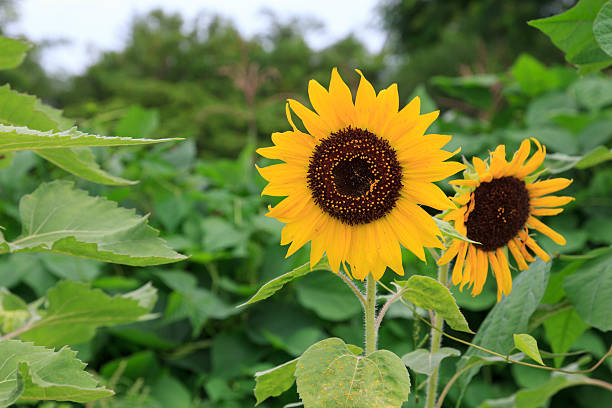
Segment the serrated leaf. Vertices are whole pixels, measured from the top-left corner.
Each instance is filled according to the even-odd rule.
[[[566,54],[566,61],[585,67],[591,66],[600,69],[612,63],[612,58],[601,49],[595,38],[593,31],[593,24],[596,17],[606,0],[580,0],[576,6],[561,14],[542,19],[534,20],[527,23],[537,28],[550,37],[551,41]]]
[[[312,345],[298,360],[297,367],[295,373],[298,391],[305,407],[312,408],[327,408],[333,406],[351,406],[357,408],[369,408],[377,406],[392,408],[399,408],[407,399],[410,392],[410,377],[401,359],[390,351],[380,350],[370,354],[366,357],[353,354],[344,342],[338,338],[330,338]]]
[[[456,349],[448,347],[442,347],[437,352],[433,353],[425,349],[418,349],[406,354],[402,358],[403,363],[414,371],[421,374],[431,375],[434,369],[439,366],[442,360],[448,357],[453,357],[460,356],[461,353]]]
[[[569,300],[575,307],[576,311],[584,321],[586,323],[600,330],[605,331],[612,330],[612,297],[612,253],[608,251],[601,256],[590,260],[583,264],[579,272],[565,278],[563,287]]]
[[[115,176],[101,169],[95,160],[95,158],[90,148],[82,148],[60,149],[48,149],[36,150],[35,153],[57,166],[81,178],[95,183],[109,185],[132,185],[138,183],[138,181],[134,181]]]
[[[179,138],[155,139],[136,139],[125,137],[114,137],[94,135],[85,133],[78,130],[74,127],[68,130],[62,131],[41,131],[24,127],[0,125],[0,153],[12,151],[49,149],[90,146],[121,146],[151,144],[169,141],[183,140]]]
[[[63,401],[71,401],[83,403],[114,395],[113,391],[100,387],[92,375],[83,370],[86,365],[76,358],[76,352],[65,347],[58,351],[14,340],[0,342],[0,407],[7,407],[18,401],[52,400]]]
[[[612,1],[608,1],[599,11],[593,25],[593,32],[596,40],[599,45],[608,55],[612,57]]]
[[[449,325],[449,326],[455,330],[473,333],[470,328],[465,318],[462,314],[453,297],[449,289],[433,278],[425,276],[414,275],[406,281],[395,281],[401,288],[403,298],[408,301],[421,308],[434,311],[440,314]]]
[[[461,234],[448,222],[443,220],[436,217],[432,217],[436,223],[441,233],[445,236],[451,238],[456,239],[467,242],[479,244],[478,242],[469,239]]]
[[[326,258],[324,258],[312,268],[309,263],[307,263],[266,283],[246,302],[236,307],[239,308],[266,299],[281,289],[287,283],[302,276],[306,275],[316,270],[323,270],[331,268]]]
[[[263,402],[268,398],[280,395],[291,387],[295,381],[295,377],[294,375],[296,368],[298,359],[294,359],[281,365],[265,371],[255,373],[255,379],[256,383],[254,393],[257,401],[256,406]]]
[[[161,264],[179,261],[186,258],[167,247],[164,241],[158,237],[158,231],[147,225],[147,217],[137,216],[134,211],[118,207],[116,203],[101,197],[91,197],[84,190],[73,189],[73,183],[65,181],[56,181],[40,185],[33,193],[23,197],[20,202],[19,210],[22,221],[22,234],[14,241],[8,244],[11,252],[47,251],[115,263],[138,266]]]
[[[519,350],[523,352],[528,356],[539,363],[539,364],[544,365],[539,350],[536,339],[528,334],[513,334],[514,346]]]
[[[0,70],[14,69],[21,64],[25,56],[31,45],[29,43],[7,38],[0,36]]]
[[[137,292],[136,297],[133,292],[127,296],[119,296],[111,297],[98,289],[91,289],[89,284],[66,281],[61,281],[53,288],[49,289],[46,295],[47,308],[39,312],[42,318],[31,324],[30,329],[20,335],[21,340],[31,341],[36,344],[56,347],[67,344],[78,344],[93,338],[96,328],[129,323],[136,321],[150,311],[152,306],[150,289],[146,284],[143,290],[147,296]]]
[[[585,324],[576,312],[574,308],[570,308],[552,316],[543,323],[547,339],[553,352],[557,354],[562,354],[568,351],[576,341],[589,326]],[[563,356],[556,356],[554,360],[556,366],[560,366],[563,360]]]
[[[513,287],[509,296],[503,298],[489,313],[481,325],[472,343],[505,355],[514,346],[513,334],[527,331],[528,321],[536,309],[545,292],[549,278],[550,264],[538,259],[530,265],[528,270],[520,273],[513,283]],[[489,356],[484,352],[471,347],[457,365],[458,371],[469,364],[471,356]],[[463,392],[478,370],[476,366],[468,371],[459,379]]]

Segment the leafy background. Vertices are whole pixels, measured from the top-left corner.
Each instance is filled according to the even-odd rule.
[[[180,16],[154,11],[134,19],[124,50],[102,54],[82,75],[60,79],[47,74],[38,58],[42,45],[35,46],[19,69],[0,71],[0,83],[37,96],[76,120],[80,129],[89,133],[141,138],[186,138],[183,142],[117,149],[103,147],[92,150],[98,163],[115,176],[141,183],[115,187],[89,183],[51,165],[30,151],[0,158],[0,223],[9,242],[20,233],[19,198],[34,191],[41,181],[61,178],[150,217],[150,224],[161,231],[169,246],[191,257],[186,261],[165,266],[146,267],[114,265],[51,254],[13,254],[0,257],[0,284],[27,302],[40,298],[62,278],[118,296],[150,283],[160,291],[153,312],[157,318],[91,332],[71,347],[104,384],[116,390],[117,396],[87,405],[91,407],[165,407],[240,408],[254,405],[254,374],[298,357],[313,342],[335,335],[352,344],[361,344],[363,326],[360,305],[341,281],[328,272],[318,271],[290,284],[272,298],[241,310],[235,308],[267,281],[308,261],[306,248],[286,260],[279,242],[281,224],[263,216],[270,199],[259,195],[264,183],[254,170],[254,147],[268,145],[271,132],[287,129],[283,101],[290,96],[306,102],[307,80],[314,78],[327,86],[331,68],[336,66],[354,90],[359,77],[352,70],[358,67],[380,88],[397,81],[404,104],[418,94],[425,112],[441,108],[442,114],[431,131],[453,135],[450,149],[461,147],[463,156],[481,155],[501,142],[513,150],[525,137],[537,137],[550,151],[549,167],[574,181],[567,193],[577,197],[564,213],[549,222],[568,239],[563,248],[542,237],[544,247],[558,256],[549,273],[538,270],[547,285],[541,289],[532,319],[496,325],[496,333],[512,336],[520,326],[537,338],[541,348],[558,353],[585,349],[597,360],[612,342],[612,287],[610,251],[598,251],[591,260],[581,254],[612,244],[612,167],[607,163],[612,145],[612,81],[603,58],[588,61],[570,42],[552,39],[565,53],[526,21],[555,15],[573,6],[573,1],[531,1],[459,0],[405,1],[381,1],[378,12],[389,38],[387,48],[374,56],[352,36],[316,52],[303,39],[309,26],[296,21],[271,21],[268,30],[255,38],[243,38],[230,21],[217,17],[192,29]],[[550,407],[602,407],[612,396],[599,388],[580,386],[557,390],[558,380],[546,372],[521,366],[486,365],[467,387],[461,406],[485,407],[522,389],[542,387],[551,394]],[[401,356],[422,346],[429,330],[403,307],[393,307],[381,329],[380,346]],[[478,298],[454,291],[471,328],[476,331],[495,302],[495,290],[490,281]],[[408,407],[423,404],[423,375],[411,371],[413,391]],[[407,272],[434,276],[432,261],[425,266],[405,251]],[[294,388],[260,404],[264,407],[279,407],[299,400]],[[451,351],[442,364],[441,385],[453,374],[457,360]],[[6,333],[15,314],[5,306],[11,298],[6,294],[0,316]],[[608,381],[612,380],[612,360],[608,359],[592,376]],[[459,397],[459,387],[453,387],[445,405],[452,407]],[[11,2],[2,1],[0,16],[10,16]],[[577,361],[576,357],[555,358],[557,367]],[[70,407],[78,404],[46,402],[40,407]],[[515,405],[530,406],[527,397],[516,395]],[[464,347],[445,339],[443,344],[464,351]],[[531,23],[546,32],[546,24]],[[468,340],[468,334],[451,332]],[[394,279],[389,272],[382,281]]]

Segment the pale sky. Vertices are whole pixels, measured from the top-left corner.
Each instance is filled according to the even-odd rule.
[[[352,32],[366,44],[369,49],[375,52],[382,48],[385,38],[378,26],[377,15],[374,10],[379,0],[16,0],[21,20],[8,27],[8,34],[24,34],[35,43],[42,40],[63,39],[70,41],[69,45],[55,47],[43,55],[45,67],[51,71],[73,73],[81,72],[102,51],[120,49],[128,34],[129,24],[133,16],[144,13],[155,8],[161,8],[169,12],[180,12],[189,23],[201,11],[216,13],[232,19],[243,34],[249,36],[265,31],[267,20],[261,12],[265,8],[273,10],[283,21],[295,16],[309,16],[325,23],[325,29],[307,36],[307,40],[312,47],[319,49],[328,45]]]

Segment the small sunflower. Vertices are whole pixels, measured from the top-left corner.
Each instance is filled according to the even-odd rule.
[[[475,174],[464,179],[451,181],[460,193],[454,200],[459,206],[446,214],[444,220],[453,221],[456,230],[477,244],[455,239],[446,252],[437,262],[442,266],[456,257],[452,278],[454,285],[461,284],[461,289],[469,282],[472,286],[472,297],[480,293],[486,280],[490,263],[498,285],[497,297],[500,301],[502,293],[507,296],[511,292],[512,280],[507,255],[503,248],[509,248],[520,270],[525,270],[534,258],[530,251],[545,261],[550,259],[549,255],[541,248],[529,234],[529,229],[534,229],[546,235],[559,245],[565,245],[566,239],[535,217],[559,214],[564,210],[560,207],[572,201],[572,196],[547,196],[568,186],[573,180],[559,178],[536,181],[539,173],[533,173],[541,166],[546,154],[546,149],[536,139],[532,139],[538,149],[527,162],[531,147],[530,140],[524,140],[510,162],[506,161],[505,145],[500,145],[490,155],[490,164],[476,157],[472,158]]]
[[[287,257],[311,240],[310,264],[315,265],[326,252],[333,271],[337,273],[341,265],[348,265],[353,278],[362,280],[371,272],[376,280],[382,276],[387,266],[400,275],[404,275],[400,244],[425,261],[424,247],[441,247],[440,232],[432,217],[418,205],[422,204],[441,210],[454,208],[453,204],[433,182],[442,180],[465,168],[463,164],[445,161],[455,154],[441,149],[452,137],[444,135],[425,135],[425,131],[438,116],[438,112],[420,115],[420,102],[417,97],[399,111],[399,95],[395,84],[377,94],[372,86],[358,70],[361,77],[354,104],[351,91],[334,68],[328,90],[312,79],[307,90],[315,113],[295,100],[289,100],[286,111],[292,131],[272,134],[273,147],[262,148],[257,151],[261,156],[285,162],[257,169],[269,183],[261,195],[286,196],[267,215],[287,224],[282,230],[281,245],[290,244]],[[301,119],[307,132],[299,131],[292,121],[291,110]]]

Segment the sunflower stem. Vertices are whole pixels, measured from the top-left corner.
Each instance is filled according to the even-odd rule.
[[[433,322],[431,334],[431,353],[433,354],[439,351],[441,343],[444,319],[440,314],[433,312]],[[433,370],[428,381],[426,400],[425,408],[434,408],[435,404],[437,390],[439,370],[439,364]],[[438,266],[438,280],[441,284],[446,285],[448,278],[448,264]]]
[[[376,317],[376,282],[372,275],[369,273],[366,283],[366,293],[365,316],[365,354],[366,356],[376,351],[377,336]]]

